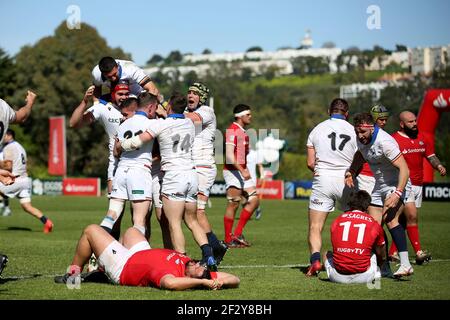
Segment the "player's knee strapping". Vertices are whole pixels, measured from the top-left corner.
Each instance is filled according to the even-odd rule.
[[[250,192],[247,197],[247,203],[251,203],[252,201],[256,201],[258,198],[257,191],[255,190],[251,192]]]
[[[110,199],[109,204],[109,206],[108,215],[104,217],[104,218],[100,225],[103,228],[108,232],[111,233],[112,230],[115,223],[123,210],[124,206],[124,200],[116,199]]]
[[[145,226],[142,226],[134,224],[133,227],[140,231],[145,237],[146,235],[146,230]]]
[[[208,202],[203,200],[197,199],[197,209],[200,210],[205,210],[207,203]]]

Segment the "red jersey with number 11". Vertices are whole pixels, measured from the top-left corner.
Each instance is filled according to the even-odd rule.
[[[345,274],[352,274],[366,272],[369,266],[373,248],[377,245],[380,246],[384,244],[383,229],[369,214],[356,210],[343,213],[337,218],[333,222],[331,226],[331,238],[333,249],[333,261],[335,269],[340,273]]]

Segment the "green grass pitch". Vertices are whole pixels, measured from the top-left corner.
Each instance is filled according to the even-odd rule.
[[[375,300],[383,299],[396,300],[407,300],[450,299],[450,205],[446,203],[435,203],[425,202],[419,212],[422,247],[432,252],[433,259],[430,263],[420,266],[413,265],[416,273],[406,280],[382,279],[379,286],[370,288],[366,285],[345,285],[333,284],[326,280],[326,273],[322,272],[318,278],[307,278],[299,269],[307,265],[309,257],[307,241],[307,201],[262,201],[263,212],[261,221],[250,220],[244,231],[245,236],[253,245],[249,248],[229,250],[220,267],[224,271],[238,275],[241,280],[240,288],[218,291],[194,290],[174,292],[150,288],[124,287],[92,283],[82,283],[80,289],[70,289],[63,285],[53,283],[53,276],[64,273],[71,260],[78,239],[83,228],[89,224],[100,222],[106,212],[108,200],[104,197],[33,197],[33,205],[41,209],[55,224],[54,231],[47,235],[42,233],[42,223],[22,211],[17,200],[10,201],[13,215],[9,217],[0,217],[0,252],[8,255],[9,262],[0,279],[0,300],[62,299],[85,300],[93,299],[170,300],[228,300],[232,299],[267,300],[335,300],[339,299],[354,300],[362,299]],[[212,226],[219,238],[223,238],[223,215],[226,203],[224,198],[212,198],[212,207],[207,210]],[[160,228],[153,215],[151,247],[162,247]],[[194,242],[191,234],[185,229],[188,254],[195,258],[200,258],[200,250]],[[330,248],[329,225],[336,216],[337,212],[330,214],[323,234],[324,250]],[[122,230],[131,225],[128,210],[122,222]],[[391,265],[394,271],[397,266]]]

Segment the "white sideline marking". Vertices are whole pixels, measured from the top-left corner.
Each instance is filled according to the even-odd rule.
[[[291,268],[308,267],[310,264],[289,264],[285,265],[222,265],[218,269],[241,269],[245,268],[249,269],[256,268]],[[56,276],[60,276],[63,274],[61,273],[57,274],[37,274],[33,275],[13,276],[8,276],[0,277],[0,279],[7,280],[18,280],[38,278],[52,278]],[[430,263],[441,262],[450,262],[450,259],[432,259]],[[411,262],[415,262],[412,259]]]
[[[307,267],[310,265],[308,264],[290,264],[286,265],[223,265],[225,266],[220,265],[219,268],[227,269],[240,268],[293,268],[298,267],[296,268],[303,267]],[[450,262],[450,259],[433,259],[429,262],[431,263],[436,262]],[[415,262],[415,260],[411,260],[411,262]]]

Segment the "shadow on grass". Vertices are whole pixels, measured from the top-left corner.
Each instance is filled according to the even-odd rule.
[[[6,229],[3,230],[10,231],[27,231],[32,232],[33,230],[29,228],[21,227],[9,227]]]
[[[26,276],[14,277],[10,277],[0,278],[0,284],[3,284],[9,282],[21,280],[28,279],[32,279],[37,278],[43,276],[40,274],[33,274],[35,275]]]

